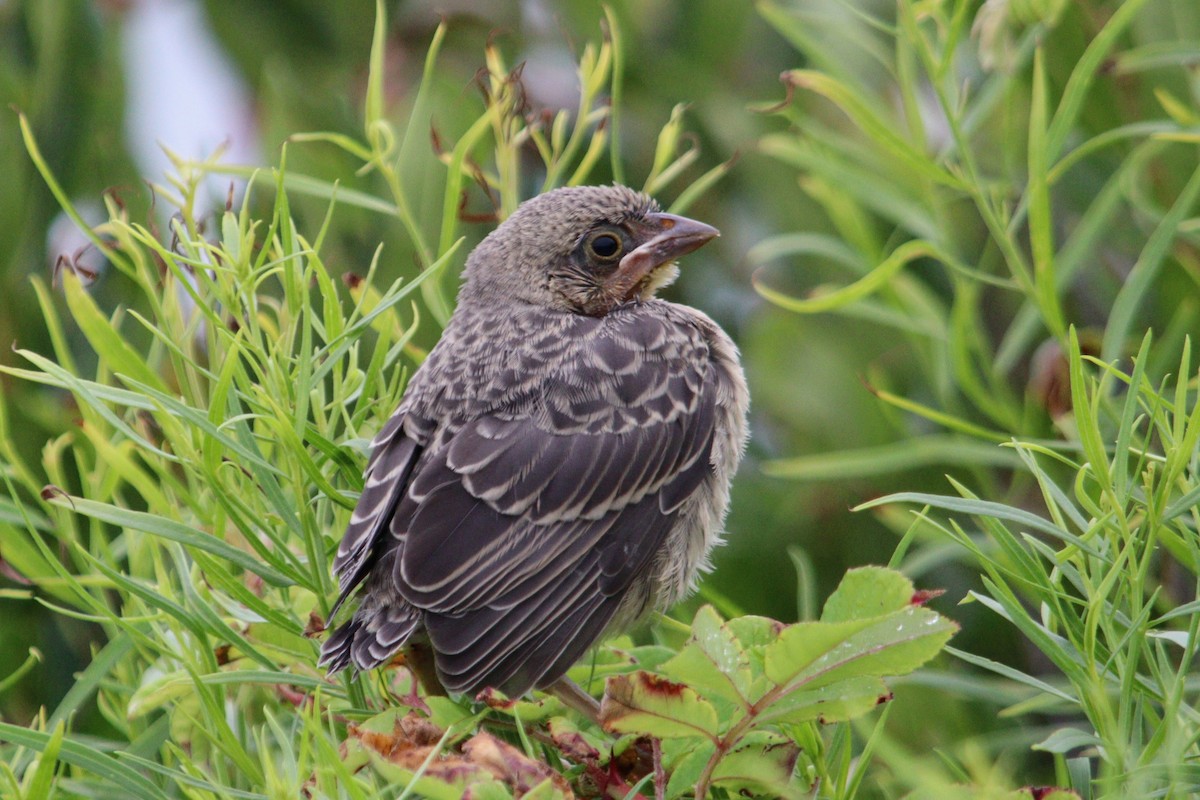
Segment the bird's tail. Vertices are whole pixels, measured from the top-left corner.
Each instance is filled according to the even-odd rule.
[[[389,661],[394,655],[417,630],[421,622],[420,613],[405,601],[382,604],[374,603],[369,596],[348,622],[336,629],[322,647],[318,666],[327,667],[328,674],[332,675],[352,664],[359,670],[373,669]]]

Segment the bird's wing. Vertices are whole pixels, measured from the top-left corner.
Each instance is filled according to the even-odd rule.
[[[403,546],[393,574],[401,595],[425,614],[425,625],[437,654],[440,677],[451,691],[494,685],[515,695],[559,677],[604,630],[636,577],[644,575],[677,518],[680,507],[712,471],[710,460],[716,418],[716,376],[702,335],[692,328],[645,315],[573,349],[540,386],[539,398],[518,411],[502,411],[475,418],[435,452],[428,450],[416,467],[407,492],[392,515],[392,534]]]
[[[329,616],[331,620],[337,610],[369,572],[376,561],[377,550],[383,539],[397,504],[422,453],[422,448],[416,439],[405,432],[405,422],[408,415],[401,411],[395,414],[372,441],[372,453],[365,474],[365,485],[333,562],[333,571],[339,580],[339,596]]]

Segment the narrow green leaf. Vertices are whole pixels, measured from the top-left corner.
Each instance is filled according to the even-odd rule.
[[[95,774],[121,789],[126,796],[143,800],[169,800],[168,795],[137,771],[95,748],[70,739],[63,739],[58,757],[59,760]],[[51,740],[51,735],[0,721],[0,740],[32,749],[44,753]]]
[[[767,461],[762,466],[763,473],[770,476],[803,481],[823,482],[844,480],[907,472],[919,467],[934,466],[964,466],[1015,467],[1020,460],[1012,450],[990,442],[981,442],[950,434],[933,434],[906,439],[883,445]]]
[[[935,246],[923,241],[913,241],[901,245],[886,259],[861,278],[843,287],[832,289],[825,288],[812,292],[807,298],[796,298],[769,287],[756,275],[753,280],[756,291],[769,301],[786,309],[800,313],[820,313],[830,311],[860,300],[881,289],[906,265],[916,259],[926,257],[947,260]]]
[[[51,798],[55,774],[58,766],[58,758],[65,734],[65,726],[63,722],[59,722],[54,728],[41,753],[41,757],[34,773],[31,777],[26,788],[26,798]]]
[[[73,271],[64,269],[61,278],[68,305],[74,319],[105,366],[114,373],[123,377],[128,377],[165,392],[165,386],[160,378],[120,334],[109,319],[102,314]]]
[[[1100,556],[1099,552],[1074,534],[1033,513],[998,502],[914,492],[900,492],[867,501],[855,507],[856,511],[894,503],[908,503],[920,506],[928,505],[949,511],[1013,522],[1033,530],[1037,530],[1074,545],[1090,555]]]
[[[851,86],[827,74],[811,70],[792,70],[785,74],[785,81],[797,87],[818,93],[837,105],[874,143],[923,178],[951,188],[963,188],[961,180],[944,169],[897,134],[895,125],[881,118],[874,109],[879,107],[878,103],[870,102]]]
[[[1039,47],[1035,52],[1027,154],[1029,232],[1034,264],[1034,289],[1043,317],[1052,334],[1061,340],[1065,332],[1066,325],[1057,293],[1058,284],[1055,278],[1055,247],[1048,178],[1049,155],[1047,151],[1046,132],[1047,116],[1046,81],[1043,50]]]
[[[1107,363],[1115,363],[1123,357],[1137,311],[1154,285],[1182,223],[1192,211],[1200,194],[1200,167],[1197,167],[1169,210],[1161,219],[1151,235],[1114,301],[1104,333],[1100,358]]]
[[[207,552],[224,559],[259,576],[269,583],[278,586],[291,586],[294,581],[263,562],[252,554],[234,547],[224,541],[179,522],[152,514],[123,508],[80,497],[70,497],[55,494],[48,499],[50,503],[64,509],[125,528],[143,532]]]
[[[1124,0],[1114,10],[1099,33],[1090,41],[1084,53],[1075,64],[1047,133],[1047,156],[1049,161],[1056,159],[1074,129],[1080,111],[1087,97],[1092,83],[1104,66],[1105,60],[1123,32],[1132,22],[1147,0]]]

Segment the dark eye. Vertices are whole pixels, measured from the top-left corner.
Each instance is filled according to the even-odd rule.
[[[592,254],[603,260],[610,260],[616,257],[621,253],[622,247],[621,240],[616,236],[610,233],[601,233],[596,235],[590,240],[588,244]]]

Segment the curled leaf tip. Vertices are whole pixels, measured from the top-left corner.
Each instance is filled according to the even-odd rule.
[[[880,392],[865,376],[860,373],[858,376],[859,381],[867,391],[869,391],[873,396],[879,397]]]
[[[508,710],[512,708],[517,704],[518,700],[508,698],[504,695],[491,687],[488,687],[478,693],[475,698],[476,702],[485,703],[488,707],[499,710]]]
[[[922,606],[931,600],[945,594],[945,589],[932,589],[928,590],[915,590],[910,601],[910,605],[917,606]]]
[[[780,74],[780,79],[783,83],[785,87],[785,95],[783,99],[773,104],[757,107],[750,107],[751,113],[766,114],[771,114],[778,113],[789,107],[794,102],[795,89],[795,85],[789,78],[789,72],[786,71]]]
[[[49,484],[42,488],[40,495],[42,499],[48,501],[52,502],[58,499],[64,499],[71,505],[73,510],[75,509],[74,501],[67,491],[55,485]]]
[[[310,611],[308,621],[303,632],[304,638],[314,638],[322,633],[326,630],[326,624],[324,619],[315,611]]]

